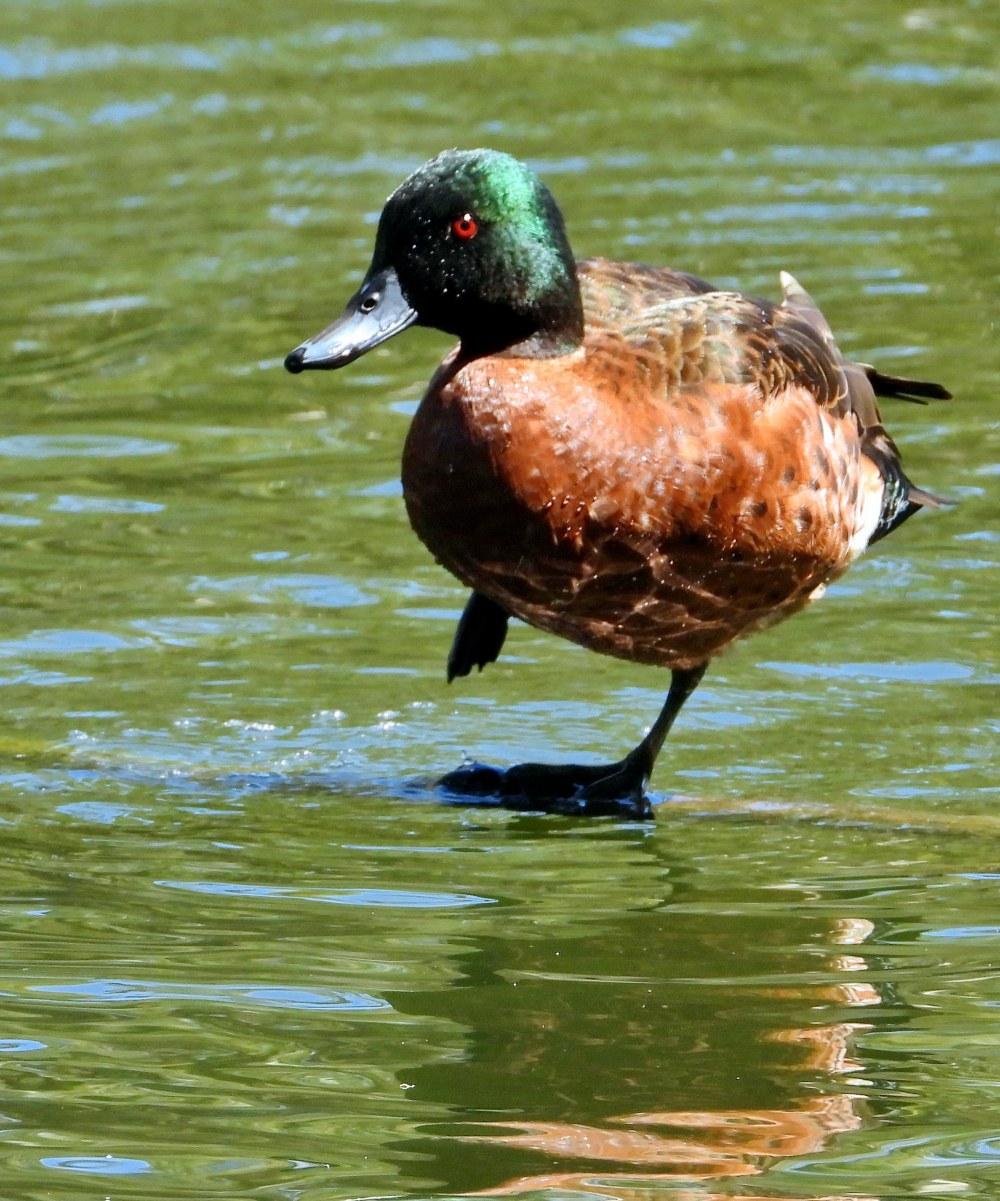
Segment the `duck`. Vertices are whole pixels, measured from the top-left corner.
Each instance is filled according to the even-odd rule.
[[[672,672],[663,709],[638,745],[620,760],[605,764],[464,764],[437,781],[444,794],[525,810],[646,820],[653,816],[647,785],[668,732],[713,659],[739,639],[782,621],[815,600],[863,552],[920,510],[951,503],[911,483],[879,414],[879,397],[925,402],[951,396],[941,385],[890,376],[844,357],[816,301],[785,271],[780,304],[710,283],[688,272],[602,258],[575,261],[559,207],[547,186],[529,167],[502,151],[453,149],[441,153],[415,171],[389,196],[379,218],[370,268],[340,317],[286,356],[288,372],[340,369],[414,324],[435,328],[459,339],[433,375],[409,427],[402,455],[402,488],[411,526],[437,561],[471,591],[446,661],[449,682],[498,660],[511,616],[598,653]]]

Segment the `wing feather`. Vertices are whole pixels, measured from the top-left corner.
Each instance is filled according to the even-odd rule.
[[[878,396],[923,401],[951,396],[941,385],[885,375],[869,365],[850,361],[839,350],[828,322],[814,299],[789,272],[781,272],[782,304],[732,291],[717,290],[700,278],[672,271],[593,258],[578,265],[588,323],[621,337],[634,348],[654,344],[667,355],[666,385],[669,389],[720,384],[755,384],[763,402],[792,386],[805,387],[818,405],[839,417],[853,416],[857,424],[861,452],[876,465],[885,484],[882,514],[871,541],[883,536],[921,507],[937,507],[954,503],[914,486],[903,470],[900,453],[884,427],[878,404]]]

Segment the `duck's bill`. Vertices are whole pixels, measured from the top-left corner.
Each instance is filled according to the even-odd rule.
[[[369,277],[348,303],[342,316],[321,332],[303,343],[286,357],[285,366],[289,372],[298,373],[307,369],[335,369],[346,365],[411,325],[417,320],[417,314],[404,297],[394,270],[390,268]]]

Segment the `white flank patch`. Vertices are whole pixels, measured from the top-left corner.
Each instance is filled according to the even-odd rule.
[[[859,489],[859,502],[857,510],[857,523],[855,532],[850,542],[850,551],[852,560],[865,550],[878,524],[881,514],[885,488],[885,483],[881,480],[881,486],[876,489],[868,489],[863,474]]]

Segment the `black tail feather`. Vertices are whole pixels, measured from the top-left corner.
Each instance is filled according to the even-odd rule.
[[[877,396],[881,397],[905,400],[913,403],[926,404],[929,399],[945,400],[952,399],[952,394],[939,384],[885,375],[869,364],[860,364],[864,369]]]

